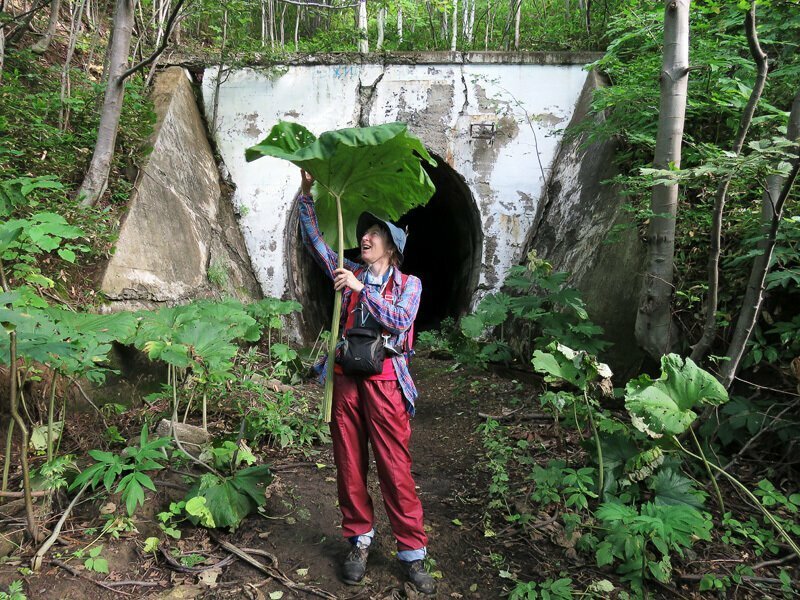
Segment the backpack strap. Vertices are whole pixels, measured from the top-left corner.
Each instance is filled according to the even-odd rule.
[[[412,322],[411,326],[406,336],[403,346],[403,351],[406,353],[413,353],[414,323]],[[384,290],[383,298],[394,305],[394,277],[391,276]],[[409,275],[401,272],[401,280],[402,288],[404,289],[408,279]]]

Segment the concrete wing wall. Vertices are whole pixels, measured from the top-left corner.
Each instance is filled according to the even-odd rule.
[[[108,263],[102,282],[102,290],[112,302],[112,309],[152,306],[156,303],[180,303],[194,298],[219,296],[222,292],[243,298],[260,297],[260,290],[253,277],[242,238],[228,201],[221,188],[216,165],[188,75],[182,68],[171,67],[157,77],[153,94],[158,122],[152,138],[153,148],[137,179],[127,215],[122,225],[115,253]],[[209,282],[209,269],[213,280]]]

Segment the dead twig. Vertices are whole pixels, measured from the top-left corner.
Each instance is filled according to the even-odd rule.
[[[253,557],[252,554],[259,554],[267,557],[277,566],[277,560],[275,556],[265,551],[253,549],[241,549],[234,545],[218,538],[215,534],[210,532],[211,538],[223,548],[240,559],[273,579],[285,587],[293,591],[301,591],[324,598],[332,600],[336,600],[337,596],[319,588],[301,583],[296,583],[290,579],[275,566],[269,566],[265,565]]]
[[[189,567],[181,564],[168,554],[164,548],[160,547],[161,554],[163,555],[170,568],[176,571],[181,572],[197,574],[212,569],[220,569],[228,565],[234,561],[236,557],[232,554],[230,554],[218,562],[212,565],[208,565],[200,567]]]
[[[73,575],[82,579],[89,581],[98,586],[113,592],[116,594],[121,594],[127,596],[132,596],[132,594],[115,588],[105,583],[94,579],[71,566],[59,559],[50,559],[49,563],[59,567],[67,571]]]

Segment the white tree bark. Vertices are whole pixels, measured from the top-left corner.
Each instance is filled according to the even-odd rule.
[[[451,45],[451,52],[455,52],[457,50],[458,28],[458,0],[453,0],[452,28]]]
[[[380,52],[383,48],[385,35],[385,26],[386,16],[387,10],[385,6],[381,6],[378,11],[377,16],[378,35],[376,45],[376,50]]]
[[[99,123],[97,140],[91,162],[78,193],[82,206],[93,206],[106,189],[115,145],[124,96],[124,81],[120,77],[126,70],[131,40],[134,14],[132,0],[117,0],[113,21],[113,30],[109,52],[109,71],[106,90]]]
[[[468,23],[466,31],[467,42],[471,46],[473,42],[474,38],[474,28],[476,9],[476,0],[471,0],[470,5],[470,11]]]
[[[70,96],[71,90],[71,82],[70,77],[71,63],[78,36],[79,36],[82,28],[82,22],[83,12],[88,0],[79,0],[71,13],[70,34],[64,66],[61,73],[61,78],[60,101],[61,109],[59,117],[59,127],[62,132],[67,130],[70,116],[69,105],[66,101]]]
[[[296,9],[296,18],[295,23],[294,38],[295,52],[299,52],[299,29],[300,19],[302,8],[298,6]]]
[[[516,5],[515,22],[514,50],[519,51],[520,47],[520,30],[521,14],[522,0],[518,0]]]
[[[398,43],[401,44],[403,43],[403,10],[402,5],[398,5],[397,20]]]
[[[651,218],[647,236],[648,252],[647,267],[643,279],[635,328],[637,342],[652,357],[656,359],[669,352],[676,341],[671,309],[673,288],[674,247],[678,194],[678,185],[656,185],[653,189],[651,201]],[[686,106],[689,66],[689,0],[665,0],[663,61],[660,79],[661,92],[654,164],[655,168],[666,169],[673,165],[679,168]]]
[[[367,11],[366,0],[359,0],[358,9],[358,32],[359,40],[358,47],[360,53],[364,54],[369,52],[368,32],[367,25]]]
[[[51,0],[48,27],[43,37],[31,47],[31,51],[38,54],[44,53],[50,45],[57,27],[60,9],[61,0]]]

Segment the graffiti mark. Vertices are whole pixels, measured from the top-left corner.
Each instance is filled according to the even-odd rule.
[[[358,76],[360,68],[359,66],[347,65],[341,66],[332,66],[334,77],[338,79],[341,78]]]

